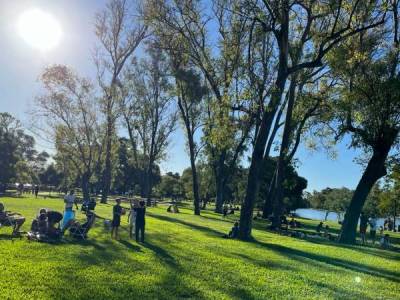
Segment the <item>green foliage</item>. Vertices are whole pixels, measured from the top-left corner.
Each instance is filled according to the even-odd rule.
[[[0,185],[17,182],[30,183],[39,183],[38,174],[42,172],[49,156],[46,152],[39,153],[34,149],[35,141],[33,137],[26,134],[17,119],[7,113],[0,113]]]
[[[319,209],[324,209],[329,211],[342,212],[346,210],[351,200],[353,195],[353,191],[347,188],[328,188],[330,187],[324,189],[319,192],[315,190],[308,198],[309,204],[310,202],[311,207]]]
[[[306,200],[303,196],[303,192],[307,187],[307,180],[304,178],[298,175],[295,169],[291,164],[285,168],[283,183],[283,200],[285,209],[288,211],[304,207],[308,207],[308,204]],[[258,199],[257,202],[259,207],[262,207],[264,202],[269,200],[267,198],[269,194],[270,184],[275,172],[277,161],[277,157],[266,159],[263,163],[262,176]]]
[[[184,191],[183,183],[182,182],[179,174],[177,173],[168,172],[167,174],[161,177],[161,181],[159,185],[158,184],[157,189],[161,196],[164,197],[175,199],[180,199],[183,197]]]

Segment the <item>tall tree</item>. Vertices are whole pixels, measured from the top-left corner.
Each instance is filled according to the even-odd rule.
[[[169,138],[175,128],[177,117],[176,111],[171,93],[171,85],[168,79],[168,74],[169,66],[159,47],[152,43],[147,46],[149,59],[143,59],[140,63],[134,64],[127,73],[124,81],[126,94],[124,98],[127,127],[132,128],[136,133],[138,137],[141,150],[145,160],[145,188],[142,195],[150,200],[153,185],[152,178],[152,171],[155,166],[155,162],[162,160],[165,156],[169,143]]]
[[[241,239],[249,239],[251,234],[253,209],[259,185],[259,176],[266,145],[271,131],[272,124],[282,99],[288,78],[301,70],[321,66],[324,58],[329,51],[341,41],[360,32],[384,23],[384,16],[377,10],[374,3],[367,7],[369,13],[374,16],[373,21],[369,18],[361,20],[355,16],[366,8],[360,1],[342,2],[297,1],[282,0],[273,2],[267,1],[253,1],[247,2],[246,9],[250,5],[253,12],[252,18],[266,31],[272,34],[276,47],[275,52],[278,58],[274,83],[268,104],[263,112],[259,130],[254,144],[248,178],[246,196],[241,211],[239,235]],[[297,60],[291,60],[289,54],[293,54],[298,46],[307,48],[307,54]],[[277,172],[283,173],[283,161],[281,160],[280,167],[278,162]],[[285,130],[283,139],[287,141],[291,130]],[[287,148],[284,144],[281,148],[282,157]],[[275,203],[276,211],[281,207],[279,203]]]
[[[207,147],[207,151],[214,170],[217,191],[216,202],[216,211],[221,213],[224,200],[224,190],[235,166],[245,148],[251,126],[243,125],[243,120],[253,121],[251,118],[238,120],[239,114],[234,104],[234,100],[243,100],[237,95],[239,84],[234,84],[239,75],[239,67],[243,61],[244,42],[247,32],[248,18],[234,13],[234,8],[239,5],[239,1],[212,1],[211,6],[205,1],[159,1],[147,0],[147,5],[149,22],[164,39],[175,39],[182,40],[185,44],[184,50],[191,63],[201,71],[213,96],[210,102],[210,110],[203,129]],[[213,29],[209,26],[213,22]]]
[[[90,180],[102,153],[102,138],[101,118],[99,115],[93,86],[89,80],[81,77],[67,67],[62,65],[53,65],[45,69],[40,77],[44,90],[40,95],[35,98],[35,109],[33,113],[38,120],[42,120],[46,126],[42,128],[49,136],[49,139],[55,141],[57,153],[65,160],[69,163],[69,167],[73,167],[80,179],[84,198],[89,200],[90,194]]]
[[[96,48],[94,60],[98,71],[98,80],[103,92],[101,106],[106,118],[105,157],[105,164],[103,172],[102,196],[101,201],[105,204],[111,186],[112,164],[112,139],[115,134],[115,124],[119,114],[118,111],[119,90],[120,86],[120,76],[129,60],[133,56],[134,52],[145,37],[147,28],[140,19],[134,16],[139,14],[137,11],[139,7],[134,7],[133,4],[125,0],[110,0],[107,4],[106,9],[96,15],[95,28],[95,32],[100,46]]]
[[[367,197],[374,185],[378,180],[387,174],[386,162],[390,152],[398,142],[398,135],[400,128],[400,91],[399,58],[398,17],[399,3],[392,0],[386,24],[380,28],[359,33],[355,39],[349,40],[336,50],[331,61],[331,66],[336,76],[341,79],[340,95],[339,99],[335,99],[336,109],[336,117],[335,122],[339,122],[338,138],[347,133],[351,134],[351,146],[363,149],[369,157],[361,178],[357,185],[343,222],[339,240],[344,243],[355,243],[357,223]]]

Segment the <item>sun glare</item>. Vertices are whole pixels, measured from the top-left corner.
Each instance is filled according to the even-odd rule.
[[[43,51],[50,50],[57,46],[60,41],[62,33],[60,25],[58,21],[51,15],[41,10],[37,9],[32,9],[21,14],[18,21],[18,30],[21,37],[31,46],[38,49]]]

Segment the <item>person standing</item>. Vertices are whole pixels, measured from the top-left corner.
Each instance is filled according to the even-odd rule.
[[[119,239],[119,235],[118,231],[120,226],[121,221],[121,217],[123,209],[122,208],[120,204],[121,204],[121,200],[120,199],[116,199],[116,205],[114,205],[113,210],[112,231],[111,229],[111,238]]]
[[[376,235],[377,225],[377,221],[374,216],[372,216],[369,221],[370,229],[370,237],[373,245],[374,244],[375,244]]]
[[[77,207],[76,199],[75,195],[74,190],[71,190],[69,194],[67,194],[64,198],[65,207],[63,221],[62,227],[64,228],[68,223],[69,222],[75,218],[75,214],[73,210],[73,205],[75,204],[77,211],[78,209],[78,205]]]
[[[34,189],[35,198],[39,197],[38,196],[39,190],[39,185],[36,185]]]
[[[366,242],[366,233],[368,225],[368,217],[363,213],[361,213],[360,219],[360,223],[359,228],[361,239],[363,246]]]
[[[136,217],[136,213],[135,209],[137,206],[136,202],[135,202],[131,200],[130,207],[131,205],[130,211],[128,216],[129,226],[129,234],[131,239],[133,239],[133,234],[135,233]]]
[[[143,244],[144,240],[145,230],[145,216],[146,210],[145,203],[142,199],[139,203],[139,207],[133,209],[136,211],[136,215],[135,232],[136,242],[139,242],[139,231],[140,233],[140,240]]]

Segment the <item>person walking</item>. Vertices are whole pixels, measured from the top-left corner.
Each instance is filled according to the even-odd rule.
[[[139,242],[139,231],[140,233],[140,240],[143,244],[144,240],[145,230],[145,214],[146,212],[145,201],[141,200],[139,203],[139,207],[135,208],[134,209],[136,213],[135,232],[136,242]]]

